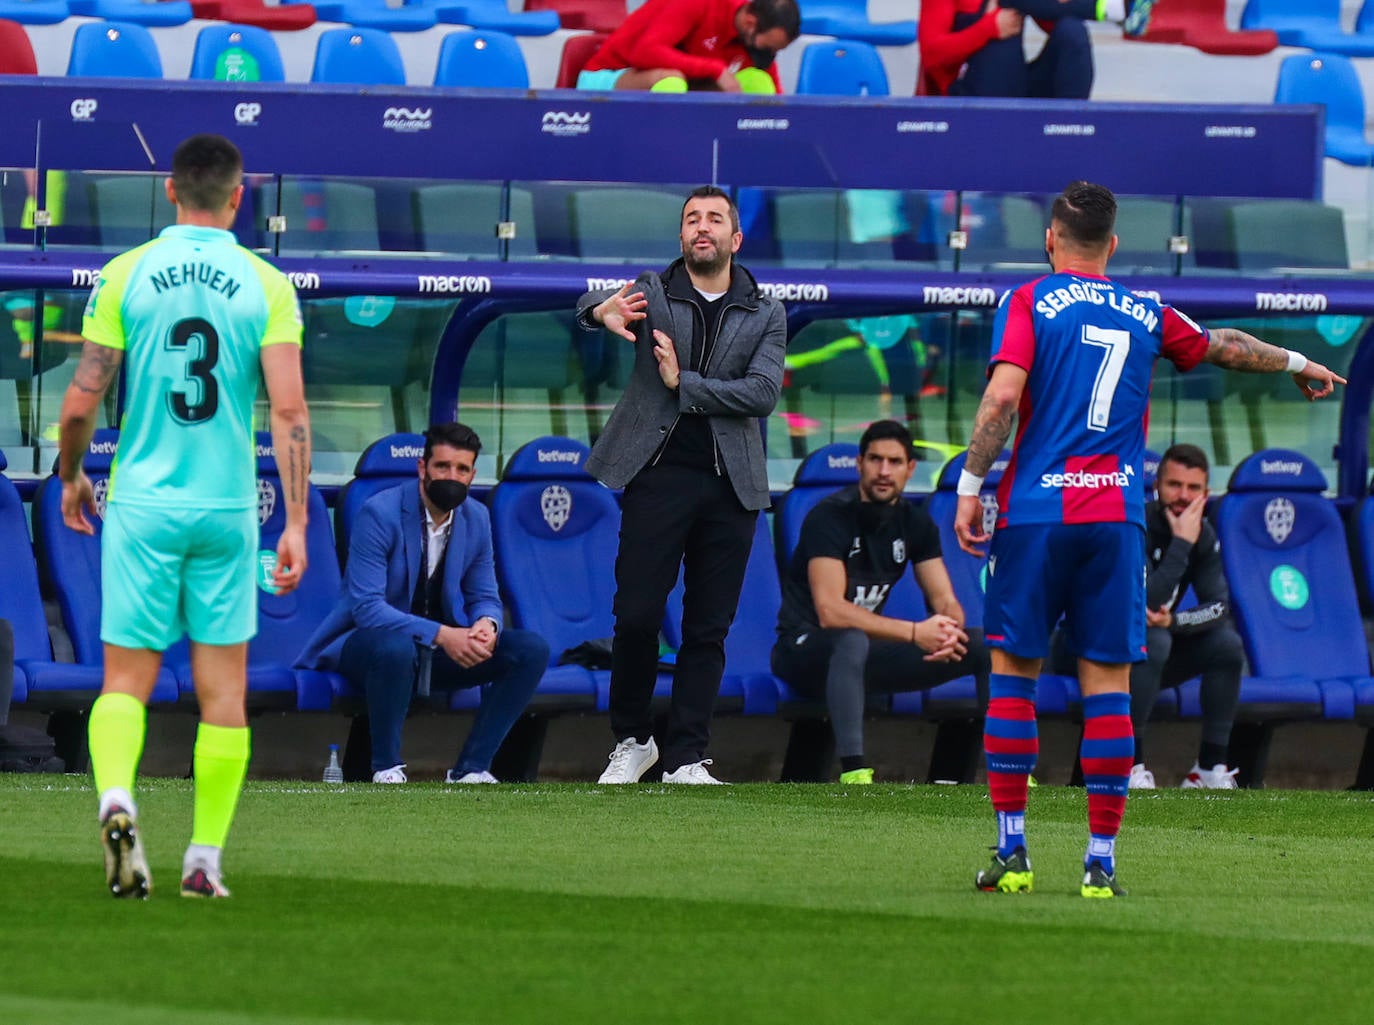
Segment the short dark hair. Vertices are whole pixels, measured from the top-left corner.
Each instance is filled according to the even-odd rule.
[[[860,459],[864,456],[872,442],[891,439],[901,442],[909,463],[915,459],[913,440],[910,432],[906,426],[896,420],[886,419],[873,422],[864,432],[859,441]]]
[[[795,41],[801,32],[801,16],[796,0],[751,0],[747,5],[747,11],[756,17],[758,32],[764,32],[777,28],[782,28],[790,41]]]
[[[469,451],[475,455],[481,452],[481,442],[476,432],[466,425],[455,422],[431,425],[424,433],[423,461],[427,463],[431,456],[433,448],[436,444],[446,445],[460,450]]]
[[[1084,246],[1095,248],[1108,246],[1114,233],[1117,208],[1116,200],[1112,192],[1103,186],[1081,180],[1070,183],[1055,200],[1052,209],[1052,220],[1059,223],[1069,240]]]
[[[724,198],[727,203],[733,232],[739,232],[740,226],[738,208],[734,200],[726,190],[714,185],[705,185],[693,189],[684,201],[682,211],[680,215],[680,223],[685,213],[686,207],[694,198]]]
[[[1199,447],[1190,443],[1176,443],[1168,448],[1160,458],[1160,468],[1166,462],[1173,462],[1190,469],[1200,469],[1206,474],[1209,470],[1209,463],[1205,452]]]
[[[227,206],[234,191],[242,181],[243,163],[241,153],[232,142],[220,135],[206,133],[191,136],[178,145],[172,160],[172,178],[178,203],[189,209],[204,212],[218,212]]]

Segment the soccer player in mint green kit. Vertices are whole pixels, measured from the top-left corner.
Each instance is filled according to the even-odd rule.
[[[196,134],[177,147],[165,188],[178,219],[155,239],[112,259],[104,268],[85,308],[82,357],[63,401],[59,467],[64,521],[72,530],[92,534],[93,488],[82,467],[103,396],[124,363],[126,399],[102,537],[104,683],[89,717],[89,742],[109,890],[117,897],[147,897],[152,889],[132,791],[146,731],[146,707],[166,648],[186,632],[191,641],[192,669],[201,718],[194,750],[194,823],[183,865],[182,897],[228,897],[219,861],[246,773],[250,747],[245,708],[247,643],[256,631],[255,565],[258,536],[253,408],[261,369],[271,406],[271,428],[286,506],[287,524],[278,545],[274,582],[279,594],[294,590],[305,570],[310,434],[301,371],[301,318],[293,287],[283,274],[238,244],[230,229],[243,196],[241,154],[227,139]]]

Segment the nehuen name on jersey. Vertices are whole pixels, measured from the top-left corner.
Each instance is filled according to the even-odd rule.
[[[183,263],[179,266],[168,266],[159,271],[150,274],[148,280],[158,294],[183,285],[200,284],[208,286],[211,290],[219,292],[232,299],[238,292],[240,288],[239,282],[219,269],[214,264],[203,262]]]

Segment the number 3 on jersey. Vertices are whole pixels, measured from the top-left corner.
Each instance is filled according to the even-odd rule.
[[[212,373],[217,363],[219,354],[219,339],[215,328],[203,318],[187,318],[176,323],[165,342],[165,348],[170,351],[183,353],[187,359],[185,370],[186,387],[169,391],[167,398],[169,408],[174,418],[181,423],[194,424],[210,420],[217,411],[219,399],[218,383]]]
[[[1104,350],[1102,360],[1091,393],[1087,424],[1089,430],[1102,432],[1107,429],[1110,419],[1112,401],[1120,380],[1123,368],[1130,350],[1131,334],[1126,330],[1101,328],[1093,325],[1084,325],[1082,339],[1084,344],[1100,347]]]

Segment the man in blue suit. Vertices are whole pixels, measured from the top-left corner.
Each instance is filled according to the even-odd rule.
[[[502,628],[502,608],[496,585],[489,514],[479,501],[466,501],[480,447],[478,436],[465,425],[450,423],[428,428],[416,484],[404,484],[379,493],[364,504],[352,534],[343,589],[338,603],[307,644],[297,664],[302,667],[338,671],[365,695],[371,725],[373,783],[406,783],[400,752],[402,727],[413,695],[487,684],[469,736],[445,780],[449,783],[496,783],[489,766],[500,745],[528,702],[548,664],[548,642],[530,631]]]

